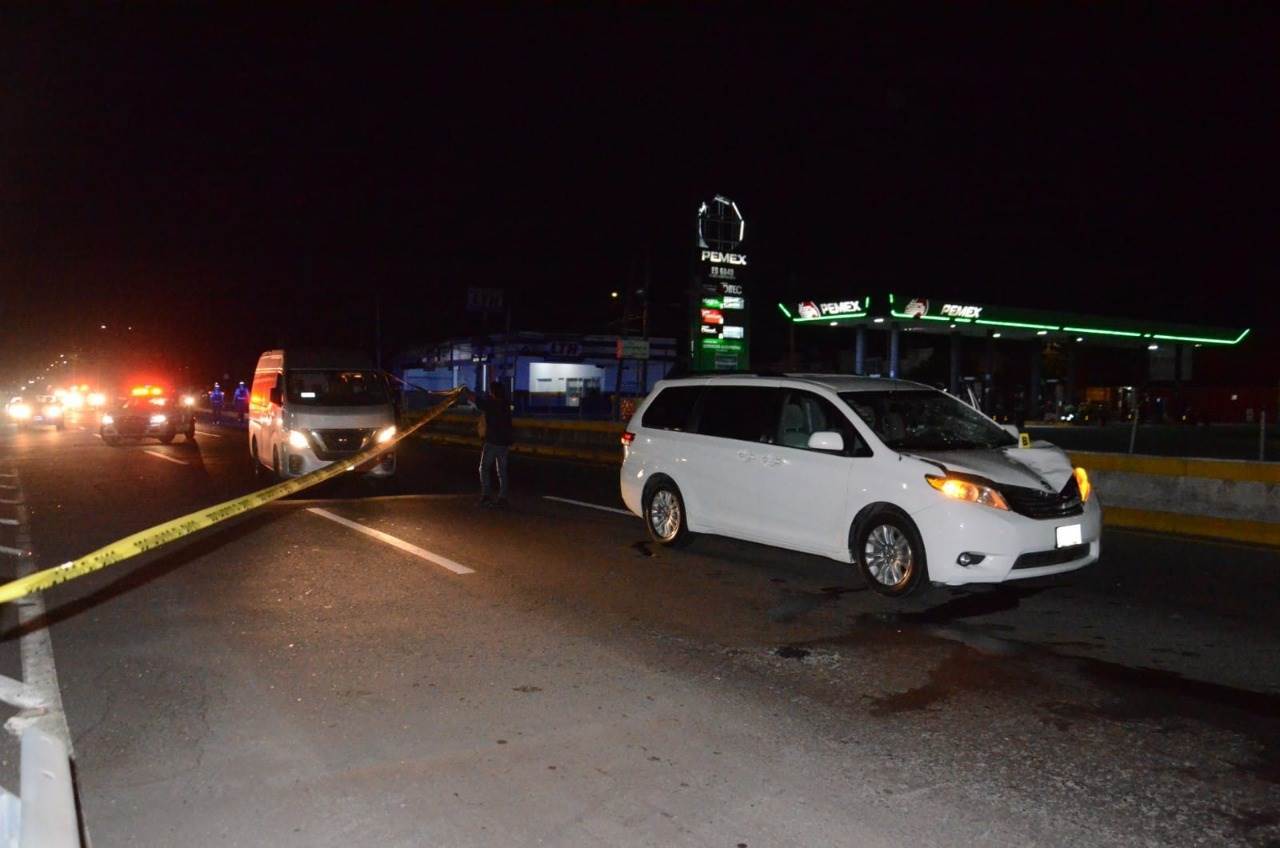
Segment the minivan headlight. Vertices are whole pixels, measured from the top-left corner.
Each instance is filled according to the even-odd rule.
[[[376,438],[376,444],[384,444],[392,439],[396,435],[397,429],[395,425],[390,425],[377,433]]]
[[[163,414],[154,414],[150,416],[150,423],[153,425],[159,425],[167,422],[167,416]]]
[[[997,509],[1009,510],[1008,504],[999,491],[991,487],[958,478],[926,475],[926,479],[930,485],[948,498],[977,503]]]
[[[1085,469],[1081,467],[1075,467],[1073,473],[1079,490],[1080,496],[1082,502],[1087,502],[1091,494],[1092,487]]]
[[[288,438],[288,444],[293,448],[301,450],[308,448],[308,441],[305,434],[301,431],[297,430],[290,430]]]

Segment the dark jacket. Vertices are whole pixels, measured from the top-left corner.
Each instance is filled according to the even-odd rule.
[[[473,396],[476,405],[484,414],[485,422],[484,443],[500,446],[510,446],[514,439],[514,430],[509,405],[503,400],[494,398],[491,394],[477,395]]]

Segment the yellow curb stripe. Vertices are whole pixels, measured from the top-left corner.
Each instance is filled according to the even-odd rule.
[[[1102,512],[1105,525],[1113,527],[1147,530],[1171,534],[1214,538],[1274,546],[1280,546],[1280,524],[1246,520],[1128,508],[1124,507],[1106,506]]]
[[[1258,462],[1254,461],[1164,457],[1071,451],[1070,456],[1073,464],[1082,466],[1091,471],[1110,471],[1161,476],[1182,476],[1250,482],[1280,483],[1280,463]]]

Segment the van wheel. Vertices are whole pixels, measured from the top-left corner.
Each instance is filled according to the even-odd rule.
[[[265,471],[263,464],[259,458],[258,447],[256,438],[251,439],[250,452],[250,458],[254,476],[256,478],[261,478]]]
[[[689,543],[692,535],[687,529],[687,515],[682,497],[677,487],[669,480],[663,480],[650,487],[645,496],[643,506],[646,528],[651,539],[660,544],[672,547],[681,547]]]
[[[863,519],[855,534],[852,553],[861,573],[869,586],[882,595],[898,598],[907,596],[928,582],[927,565],[923,543],[914,524],[897,510],[882,508],[874,511]]]

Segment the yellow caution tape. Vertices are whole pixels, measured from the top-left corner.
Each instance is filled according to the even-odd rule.
[[[299,477],[279,483],[253,493],[194,512],[128,536],[79,558],[0,585],[0,603],[10,602],[104,568],[172,542],[291,494],[306,489],[358,467],[387,450],[440,415],[457,401],[461,390],[450,391],[446,400],[432,409],[421,419],[383,444],[373,446],[350,457]]]

